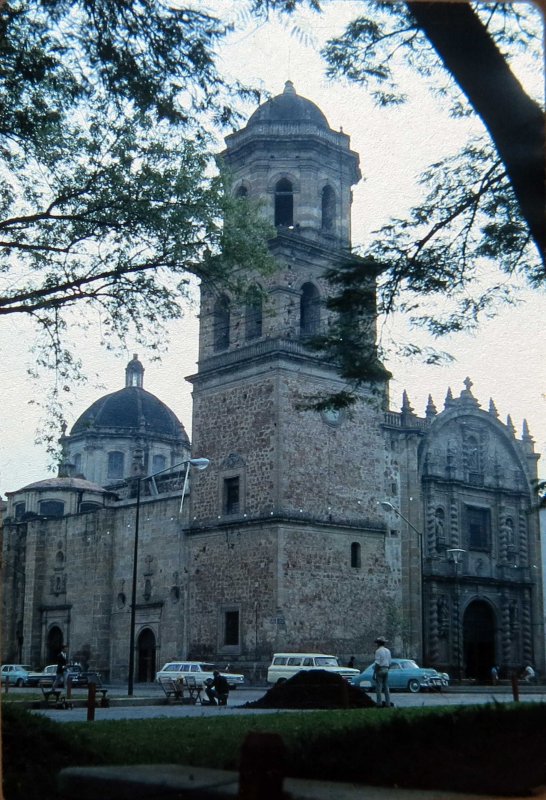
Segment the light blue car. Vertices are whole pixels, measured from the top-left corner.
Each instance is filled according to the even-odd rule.
[[[0,682],[4,684],[8,683],[13,686],[21,687],[27,684],[28,675],[32,668],[28,665],[12,664],[3,664],[0,669]]]
[[[416,662],[410,659],[403,659],[393,658],[389,670],[389,689],[405,691],[416,693],[422,690],[439,691],[449,686],[449,675],[445,673],[439,673],[436,669],[419,667]],[[352,684],[368,692],[375,691],[375,683],[373,677],[373,663],[352,680]]]

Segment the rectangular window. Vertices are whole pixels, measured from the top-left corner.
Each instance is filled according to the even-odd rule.
[[[224,513],[229,514],[235,514],[239,513],[240,507],[240,483],[239,476],[227,478],[224,479]]]
[[[469,549],[480,550],[488,550],[490,547],[490,513],[489,509],[473,507],[467,507],[466,511],[467,517],[467,533]]]
[[[155,473],[166,469],[166,460],[165,456],[161,455],[154,455],[152,461],[152,472]]]
[[[60,501],[50,500],[45,500],[39,502],[39,511],[40,515],[50,517],[62,517],[64,514],[64,502]]]
[[[124,477],[124,456],[123,452],[115,451],[108,452],[108,470],[107,477],[113,479],[119,479]]]
[[[225,618],[224,643],[225,646],[239,646],[239,611],[233,611],[225,611]]]
[[[20,502],[16,503],[14,508],[15,512],[15,518],[18,522],[22,519],[25,512],[25,503],[23,502]]]

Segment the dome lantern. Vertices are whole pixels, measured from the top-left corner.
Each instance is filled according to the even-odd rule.
[[[138,355],[134,354],[132,359],[128,364],[126,368],[126,376],[125,387],[132,387],[143,388],[143,380],[144,368],[142,364],[138,359]]]

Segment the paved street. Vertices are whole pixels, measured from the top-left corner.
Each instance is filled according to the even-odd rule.
[[[240,689],[230,694],[229,704],[226,708],[198,705],[194,706],[174,704],[168,705],[162,702],[162,692],[153,686],[144,689],[136,688],[134,697],[130,702],[122,688],[114,687],[109,690],[114,704],[110,708],[97,708],[95,712],[95,720],[197,717],[213,717],[229,715],[254,715],[268,713],[279,713],[279,710],[250,709],[240,708],[243,704],[257,700],[265,694],[266,688]],[[396,707],[403,707],[482,704],[490,702],[512,702],[512,695],[510,691],[498,691],[484,687],[483,691],[474,689],[468,691],[460,690],[437,693],[425,693],[413,694],[402,692],[393,693],[392,698]],[[41,709],[35,712],[60,722],[86,721],[87,715],[87,708],[73,709]],[[546,702],[546,694],[540,692],[534,693],[521,692],[520,697],[521,702]],[[79,691],[75,699],[84,699]],[[118,697],[123,704],[119,705],[114,703]],[[143,704],[135,705],[140,700]]]

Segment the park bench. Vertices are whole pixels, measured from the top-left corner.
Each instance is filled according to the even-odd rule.
[[[67,699],[62,689],[58,688],[53,688],[49,683],[45,685],[39,685],[46,704],[46,706],[54,705],[55,707],[64,709],[73,707],[73,703]]]
[[[202,703],[201,694],[203,689],[202,685],[197,684],[196,678],[193,676],[186,676],[184,679],[188,692],[189,696],[189,702],[194,705],[198,702]]]
[[[166,696],[167,702],[176,701],[184,702],[184,685],[182,681],[175,681],[172,679],[160,678],[159,683]]]
[[[99,706],[102,708],[106,708],[110,707],[110,701],[107,695],[109,690],[96,686],[95,691],[95,695],[97,699],[100,694],[100,699],[97,704]]]

